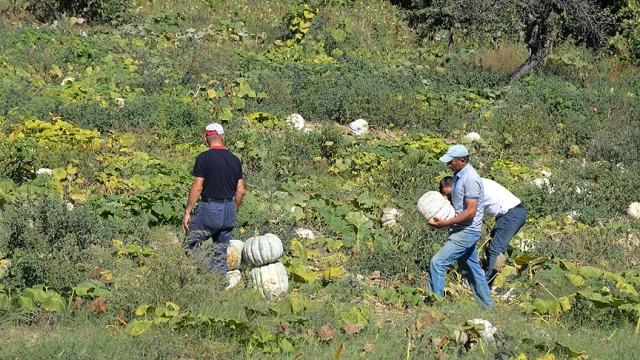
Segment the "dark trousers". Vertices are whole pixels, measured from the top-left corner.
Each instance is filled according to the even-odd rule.
[[[236,213],[234,201],[232,200],[216,203],[201,202],[199,203],[189,223],[189,230],[186,236],[186,243],[195,256],[201,257],[207,262],[211,270],[225,275],[227,271],[227,250],[233,229],[236,223]],[[210,238],[213,240],[213,244],[204,248],[200,245]]]
[[[494,268],[497,259],[500,253],[506,254],[507,248],[509,243],[513,237],[520,229],[526,221],[526,211],[523,205],[519,204],[504,214],[496,217],[496,223],[491,232],[492,239],[489,246],[485,251],[488,261],[488,266],[485,272],[485,276],[489,285],[497,272]]]

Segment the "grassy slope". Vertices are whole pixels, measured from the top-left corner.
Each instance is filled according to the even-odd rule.
[[[246,103],[226,125],[232,142],[228,146],[243,157],[249,189],[234,236],[245,240],[254,233],[275,232],[291,248],[297,227],[308,227],[325,238],[305,242],[309,259],[293,249],[282,259],[292,265],[304,263],[320,270],[341,266],[347,274],[330,283],[292,284],[293,294],[275,302],[260,301],[256,291],[219,292],[219,279],[202,273],[176,244],[178,215],[139,230],[134,224],[113,222],[93,226],[95,244],[75,259],[57,259],[61,267],[45,265],[51,283],[60,288],[87,276],[76,269],[98,266],[114,274],[105,315],[83,309],[70,315],[16,310],[4,311],[0,336],[7,341],[0,357],[13,358],[135,358],[251,358],[332,357],[341,343],[346,344],[339,358],[394,358],[408,354],[415,358],[451,357],[492,358],[493,354],[542,356],[550,350],[561,358],[556,341],[595,358],[637,358],[633,317],[572,299],[573,309],[560,315],[526,315],[521,305],[536,298],[550,299],[573,295],[578,290],[552,262],[533,275],[526,272],[508,279],[519,297],[514,301],[498,301],[498,312],[481,312],[452,276],[450,297],[435,310],[445,317],[430,325],[430,308],[382,299],[378,291],[402,285],[425,289],[425,266],[445,236],[428,229],[412,207],[422,192],[434,189],[445,168],[435,160],[447,146],[424,138],[458,141],[466,131],[479,131],[485,140],[472,146],[479,169],[513,189],[526,203],[531,219],[520,237],[537,239],[537,255],[564,258],[618,272],[637,266],[638,252],[633,246],[636,222],[623,216],[627,205],[637,194],[637,153],[633,152],[637,130],[635,69],[568,45],[560,51],[588,60],[590,68],[550,60],[545,68],[510,90],[502,87],[508,73],[524,55],[518,45],[461,47],[453,56],[445,55],[444,43],[430,42],[418,47],[398,11],[385,2],[373,1],[323,7],[313,20],[304,47],[278,48],[270,45],[287,32],[280,21],[294,3],[246,1],[221,2],[212,9],[189,2],[140,3],[139,12],[152,33],[86,28],[89,38],[78,37],[75,30],[48,33],[45,40],[27,30],[27,18],[4,23],[2,45],[5,76],[2,141],[7,139],[11,125],[34,119],[50,120],[49,111],[88,129],[100,129],[103,144],[88,152],[79,145],[54,147],[31,160],[31,167],[67,167],[69,158],[76,160],[81,183],[22,181],[66,190],[65,201],[73,194],[99,198],[108,195],[134,196],[140,187],[169,189],[169,202],[179,211],[190,181],[188,174],[201,128],[223,104],[195,95],[199,84],[221,92],[239,87],[236,78],[248,77],[251,87],[268,95],[262,102],[245,96]],[[127,324],[135,321],[134,310],[143,304],[160,306],[168,300],[193,313],[250,323],[252,332],[233,331],[218,325],[172,330],[162,326],[137,337],[129,336],[116,317],[123,310]],[[451,344],[441,351],[435,343],[472,318],[485,318],[498,327],[504,341],[467,351]],[[372,223],[365,225],[360,252],[352,253],[353,232],[341,232],[308,204],[311,196],[324,199],[334,211],[362,212]],[[266,34],[259,43],[215,35],[201,43],[174,35],[191,27],[199,30],[225,19],[244,22],[248,34]],[[270,112],[280,122],[291,112],[301,112],[319,131],[306,135],[246,120],[255,111]],[[364,331],[352,336],[341,331],[344,317],[355,308],[370,308],[373,314]],[[382,207],[391,205],[403,210],[402,229],[383,231],[376,221]],[[157,256],[114,255],[111,237],[153,248]],[[2,227],[29,226],[30,202],[18,211],[5,204]],[[373,136],[355,141],[343,126],[358,117],[370,119]],[[543,169],[552,169],[554,194],[529,184]],[[82,224],[60,231],[75,240],[87,225],[61,211],[59,224]],[[62,90],[57,84],[69,76],[75,77],[87,93]],[[337,330],[333,339],[324,341],[313,332],[329,321]],[[159,162],[153,164],[129,155],[128,147]],[[282,338],[293,344],[294,352],[269,354],[284,347]],[[578,223],[563,216],[572,209],[583,213]],[[288,214],[291,205],[306,209],[300,219]],[[340,251],[327,252],[332,240],[347,243]],[[275,331],[281,322],[289,323],[289,335]],[[120,333],[112,338],[105,326],[116,324]],[[337,60],[323,64],[321,48]],[[580,146],[581,154],[567,154],[572,144]],[[124,131],[133,135],[133,144],[122,141]],[[575,186],[586,187],[591,194],[576,194]],[[35,232],[24,235],[35,242],[43,235]],[[382,279],[368,278],[375,269],[382,273]],[[114,182],[99,177],[100,173],[116,176]],[[17,153],[6,141],[2,151]],[[300,310],[290,298],[304,299]],[[96,158],[118,159],[116,166]],[[121,110],[115,97],[127,98]],[[607,286],[594,280],[587,288]],[[351,166],[342,170],[337,164],[349,161]],[[95,76],[96,66],[109,73]],[[166,201],[156,193],[149,201]],[[297,325],[296,315],[309,320]],[[80,141],[72,134],[65,142]],[[73,201],[82,209],[84,200]]]

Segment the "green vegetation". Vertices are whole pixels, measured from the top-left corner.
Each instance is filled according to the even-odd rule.
[[[569,29],[556,29],[554,50],[520,81],[506,87],[512,73],[529,57],[527,40],[515,12],[505,10],[503,18],[487,12],[479,23],[468,17],[466,2],[424,2],[331,0],[266,2],[253,0],[59,1],[0,1],[0,298],[0,358],[234,358],[449,358],[550,359],[555,358],[637,358],[640,324],[639,221],[626,213],[630,203],[640,201],[640,113],[638,4],[633,0],[608,7],[618,33],[597,51]],[[446,240],[446,233],[432,230],[417,212],[416,201],[450,171],[437,160],[452,143],[466,143],[472,154],[471,162],[480,173],[505,185],[523,200],[530,218],[513,242],[497,284],[509,292],[495,295],[498,311],[480,310],[454,267],[448,274],[445,301],[432,307],[424,304],[429,260]],[[283,240],[290,285],[287,295],[272,301],[261,300],[258,291],[241,286],[225,292],[225,280],[209,272],[185,252],[180,228],[196,154],[205,150],[202,129],[213,120],[225,124],[227,147],[242,159],[247,189],[233,237],[242,240],[271,231]],[[389,206],[401,212],[395,227],[381,227],[380,215]],[[347,125],[361,117],[369,123],[368,134],[356,138]],[[285,120],[293,112],[305,117],[307,131],[294,130]],[[497,328],[493,342],[481,336],[488,328],[470,321],[484,318]],[[314,240],[297,235],[299,227],[314,231]],[[480,133],[480,141],[464,139],[468,132]],[[243,283],[247,284],[248,268],[242,268]]]

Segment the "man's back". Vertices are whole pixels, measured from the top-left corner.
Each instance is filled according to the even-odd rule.
[[[232,153],[224,147],[217,148],[212,148],[198,155],[193,170],[193,175],[196,177],[204,178],[203,189],[201,195],[204,198],[221,199],[229,199],[235,196],[238,180],[243,178],[240,160]]]
[[[482,181],[484,189],[484,215],[488,217],[494,217],[505,214],[509,210],[521,203],[520,199],[515,196],[507,189],[498,183],[490,179],[482,178]]]

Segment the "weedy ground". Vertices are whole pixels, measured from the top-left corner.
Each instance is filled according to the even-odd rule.
[[[535,71],[513,87],[504,86],[511,72],[528,54],[520,39],[504,39],[498,44],[461,38],[449,54],[447,39],[417,39],[399,9],[385,1],[264,2],[260,1],[166,1],[109,7],[107,24],[80,24],[66,15],[48,24],[23,11],[5,11],[0,30],[0,256],[0,359],[67,358],[297,358],[469,358],[473,359],[638,358],[640,302],[638,220],[625,214],[630,203],[640,200],[637,68],[625,61],[566,42]],[[438,159],[453,143],[465,143],[472,153],[472,163],[481,175],[498,181],[523,200],[528,213],[527,222],[510,247],[498,284],[505,290],[494,295],[496,311],[480,310],[454,267],[450,268],[444,302],[425,305],[428,261],[446,240],[446,233],[430,229],[414,208],[420,195],[435,189],[448,170]],[[207,149],[201,141],[204,125],[221,121],[227,133],[226,146],[241,158],[248,190],[232,237],[242,240],[271,231],[283,240],[289,283],[288,294],[268,302],[248,285],[248,266],[242,266],[242,285],[225,292],[225,279],[206,271],[201,261],[185,253],[180,227],[196,154]],[[401,212],[394,227],[382,228],[379,216],[389,206]],[[350,121],[366,118],[370,132],[358,138],[348,130]],[[292,113],[302,114],[309,132],[293,130],[285,120]],[[473,319],[486,319],[497,329],[492,340],[481,334],[488,329],[468,322]],[[312,230],[316,239],[300,238],[298,228]],[[463,140],[471,130],[482,135],[479,141]],[[483,236],[489,233],[493,221],[485,220]]]

